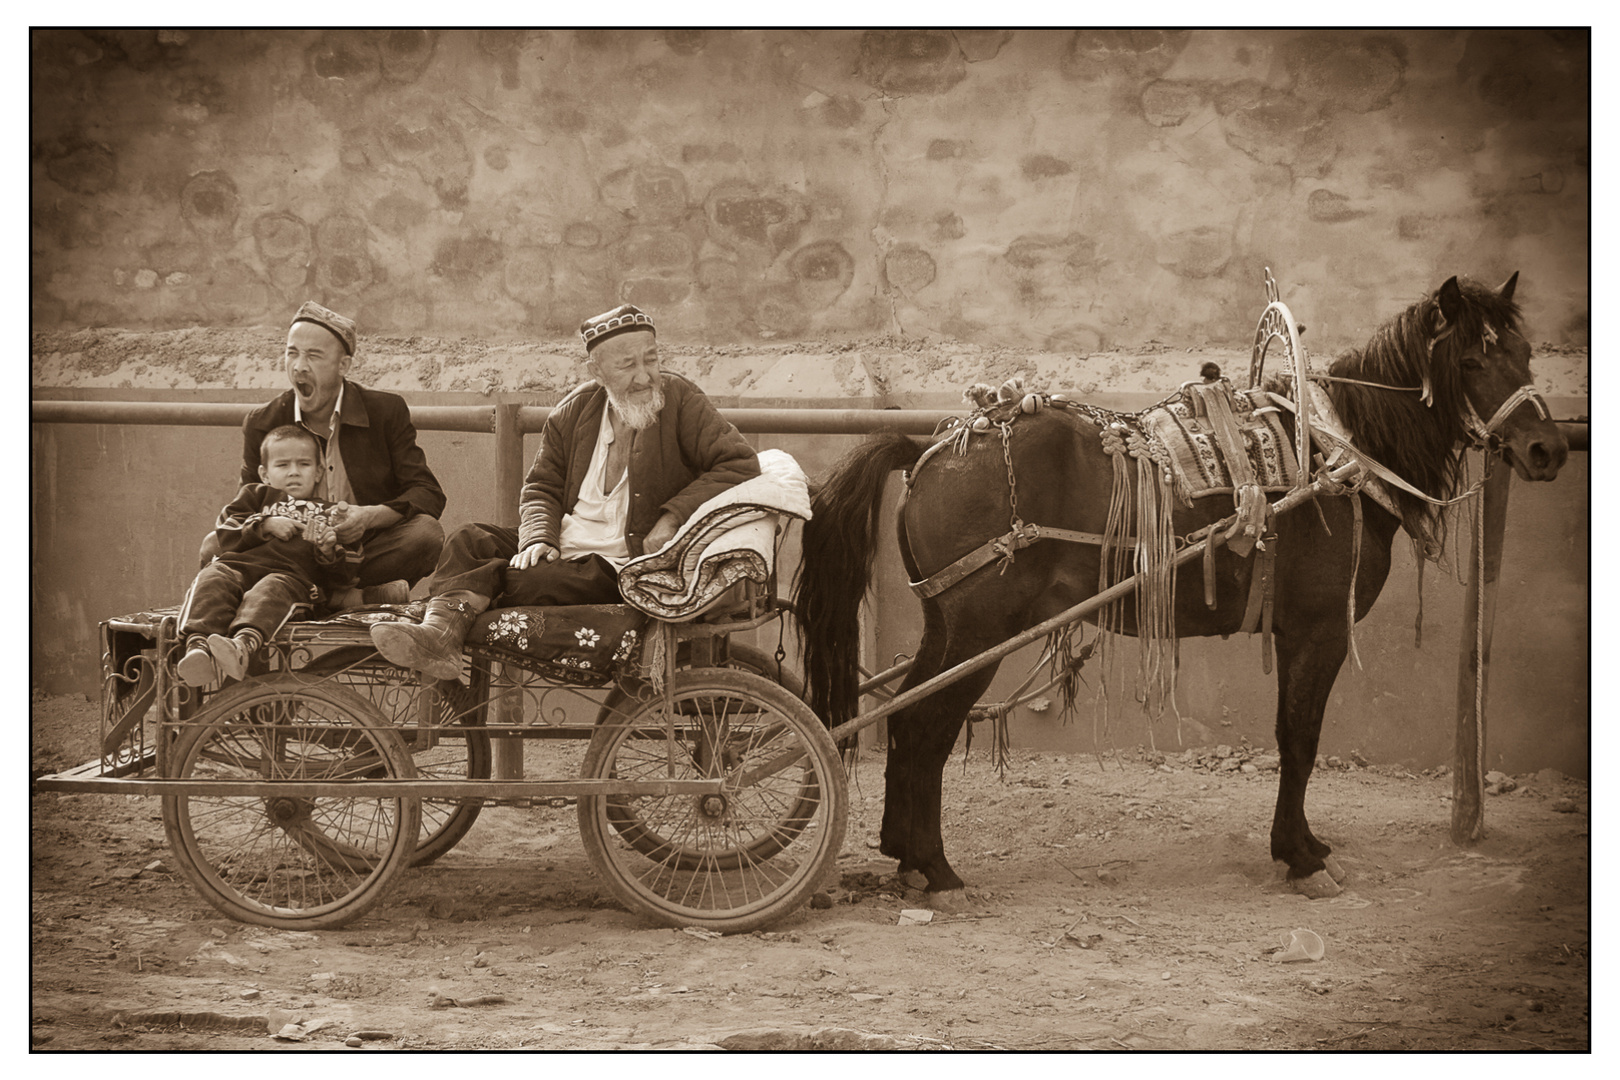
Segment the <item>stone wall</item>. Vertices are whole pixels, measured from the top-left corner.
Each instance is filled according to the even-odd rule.
[[[1519,269],[1527,317],[1545,341],[1583,345],[1587,331],[1589,33],[1585,31],[1463,30],[1323,30],[285,31],[33,30],[31,37],[32,298],[35,329],[113,326],[137,330],[280,324],[289,308],[311,297],[354,316],[368,333],[564,337],[582,316],[626,299],[658,313],[660,326],[716,345],[890,333],[1079,354],[1147,343],[1244,345],[1264,267],[1270,266],[1319,341],[1360,340],[1372,326],[1453,272],[1499,281]]]

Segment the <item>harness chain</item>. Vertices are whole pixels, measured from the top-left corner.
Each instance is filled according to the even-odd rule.
[[[1016,483],[1016,478],[1010,448],[1011,418],[998,425],[1001,431],[1003,453],[1009,485],[1010,515],[1010,530],[1015,533],[1019,531],[1022,523],[1018,513]],[[1002,570],[1004,572],[1006,565],[1012,561],[1013,554],[1009,544],[1009,550],[1003,561]]]

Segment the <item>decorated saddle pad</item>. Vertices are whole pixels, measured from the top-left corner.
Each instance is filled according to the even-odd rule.
[[[1167,465],[1178,493],[1189,499],[1220,493],[1230,493],[1235,487],[1233,470],[1222,451],[1216,428],[1223,418],[1212,415],[1196,390],[1189,390],[1179,399],[1142,414],[1143,429],[1167,451]],[[1279,410],[1262,390],[1233,390],[1229,396],[1231,416],[1247,455],[1247,469],[1239,472],[1250,475],[1263,490],[1288,490],[1295,486],[1300,476],[1289,430],[1293,419]]]

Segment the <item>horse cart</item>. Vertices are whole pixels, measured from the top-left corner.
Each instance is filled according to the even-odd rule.
[[[373,621],[413,615],[407,609],[357,609],[317,621],[289,622],[269,643],[262,672],[212,688],[188,688],[173,675],[179,648],[174,610],[142,613],[103,622],[102,754],[77,769],[36,780],[36,790],[161,796],[163,825],[177,867],[210,905],[238,921],[289,929],[340,927],[375,906],[408,868],[436,860],[463,838],[484,806],[576,801],[581,837],[591,864],[621,903],[656,922],[734,932],[762,927],[805,902],[837,859],[845,828],[845,776],[835,746],[774,658],[731,637],[782,618],[774,598],[749,582],[730,590],[729,601],[686,623],[655,620],[625,605],[500,609],[486,613],[469,636],[462,680],[423,680],[380,659],[368,634]],[[501,778],[494,763],[497,740],[584,741],[583,763],[571,779]]]
[[[1245,397],[1206,386],[1203,441],[1286,476],[1286,485],[1230,476],[1218,499],[1179,500],[1148,412],[1118,415],[1043,393],[986,394],[975,415],[926,444],[895,435],[865,443],[822,484],[807,523],[795,610],[806,644],[804,692],[774,657],[731,639],[784,619],[773,581],[736,584],[725,601],[684,622],[650,617],[630,607],[501,609],[484,613],[468,636],[463,679],[427,681],[385,663],[371,647],[369,621],[413,613],[365,610],[287,626],[271,641],[265,671],[214,689],[185,688],[173,675],[178,644],[173,613],[153,612],[105,622],[102,756],[78,769],[36,780],[38,790],[160,795],[174,861],[209,903],[239,921],[300,929],[339,926],[376,905],[408,866],[435,860],[464,837],[483,805],[574,797],[588,860],[620,902],[657,923],[737,932],[760,928],[802,905],[832,871],[846,830],[846,780],[838,745],[881,720],[890,720],[881,850],[936,891],[961,888],[940,840],[940,772],[963,724],[1002,659],[1029,644],[1088,622],[1142,639],[1254,631],[1277,639],[1281,776],[1271,852],[1307,896],[1334,895],[1343,872],[1305,822],[1304,799],[1329,690],[1386,575],[1395,530],[1430,539],[1440,511],[1479,490],[1461,482],[1458,444],[1506,456],[1525,479],[1552,480],[1568,450],[1531,381],[1510,280],[1498,291],[1450,280],[1325,373],[1311,373],[1295,323],[1270,277]],[[908,499],[901,512],[901,550],[924,608],[924,637],[913,660],[861,681],[855,616],[870,573],[876,504],[890,471],[907,469]],[[495,740],[586,740],[577,777],[541,780],[495,775]],[[1364,508],[1359,493],[1376,479],[1399,490]],[[1284,371],[1263,386],[1266,353],[1280,345]],[[1242,433],[1262,415],[1279,439]],[[1332,396],[1345,414],[1337,432],[1325,425]],[[1366,452],[1382,430],[1398,456]]]

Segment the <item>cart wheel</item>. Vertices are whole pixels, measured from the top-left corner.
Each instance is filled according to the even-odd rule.
[[[492,757],[490,738],[483,729],[484,711],[478,708],[473,691],[459,682],[441,682],[437,690],[439,697],[437,744],[429,750],[412,751],[417,777],[425,779],[490,779]],[[320,655],[298,670],[300,674],[325,676],[361,694],[398,728],[412,728],[416,723],[416,703],[420,685],[414,675],[387,662],[370,646],[359,645],[336,648]],[[484,806],[481,798],[421,798],[421,830],[411,862],[412,866],[426,866],[450,850],[469,832]]]
[[[766,830],[743,851],[728,857],[733,860],[742,858],[769,859],[779,852],[786,841],[791,841],[813,816],[821,797],[814,770],[806,767],[801,774],[801,788],[793,804],[785,808],[775,828]],[[751,672],[779,684],[797,698],[803,699],[802,681],[789,669],[779,668],[774,658],[752,646],[736,644],[730,647],[726,667]],[[626,840],[648,857],[661,857],[669,842],[650,825],[630,815],[621,807],[610,812],[610,819]],[[605,700],[597,724],[604,723],[612,716],[634,708],[632,700],[616,686]],[[677,851],[678,869],[692,870],[700,859],[714,859],[713,855]],[[690,651],[689,644],[683,642],[678,653],[677,667],[686,667]]]
[[[586,795],[577,802],[582,839],[594,867],[622,903],[665,924],[740,933],[765,926],[802,904],[831,870],[842,844],[847,811],[844,775],[838,754],[825,729],[809,708],[775,682],[741,670],[709,668],[677,672],[667,693],[609,717],[593,734],[582,771],[583,779],[678,780],[726,777],[720,793],[708,795]],[[778,770],[749,783],[743,774],[770,762]]]
[[[162,816],[171,851],[185,876],[211,905],[237,921],[286,929],[305,930],[343,926],[378,903],[409,863],[419,825],[418,799],[355,794],[323,796],[197,794],[163,796]],[[182,729],[169,756],[171,777],[183,780],[339,780],[367,776],[412,779],[416,774],[403,740],[374,707],[348,689],[289,673],[250,679],[218,695],[204,712]]]

